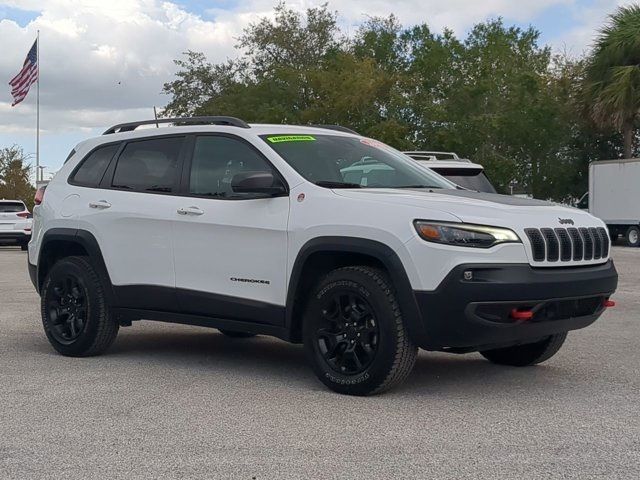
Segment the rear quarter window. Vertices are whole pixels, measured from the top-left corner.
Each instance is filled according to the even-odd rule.
[[[81,186],[92,187],[97,187],[101,180],[109,164],[119,147],[119,144],[111,144],[95,149],[83,160],[70,179],[70,183]]]

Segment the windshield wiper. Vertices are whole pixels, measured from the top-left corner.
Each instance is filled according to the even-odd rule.
[[[435,186],[421,185],[408,185],[404,186],[391,187],[389,188],[408,189],[426,188],[429,189],[441,189],[442,187]]]
[[[320,187],[333,188],[362,188],[361,184],[354,183],[334,181],[319,181],[314,183]]]

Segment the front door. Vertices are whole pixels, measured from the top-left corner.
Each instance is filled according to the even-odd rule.
[[[181,204],[175,213],[174,246],[177,291],[183,311],[190,314],[279,325],[283,325],[286,294],[287,231],[289,209],[289,196],[267,197],[249,194],[235,194],[230,186],[234,175],[244,172],[277,172],[257,149],[239,137],[227,135],[202,135],[194,138],[192,157],[186,161],[183,177],[184,196],[179,198]]]

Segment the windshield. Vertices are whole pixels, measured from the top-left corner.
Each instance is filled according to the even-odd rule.
[[[329,188],[442,188],[451,189],[456,187],[439,176],[424,170],[403,154],[380,142],[365,138],[328,135],[263,135],[261,138],[301,175],[307,180],[321,186]]]
[[[466,168],[460,169],[429,167],[438,173],[454,183],[468,189],[488,193],[496,193],[495,189],[487,177],[482,169]]]

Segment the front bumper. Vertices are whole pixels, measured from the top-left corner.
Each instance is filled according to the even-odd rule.
[[[422,322],[416,343],[423,348],[430,350],[445,350],[472,351],[530,342],[549,335],[582,328],[594,322],[605,311],[604,303],[617,287],[618,276],[612,260],[597,266],[558,268],[534,268],[526,264],[472,264],[460,265],[452,270],[435,291],[415,291],[414,294]],[[517,320],[511,317],[514,310],[532,312],[533,318],[525,320]]]

